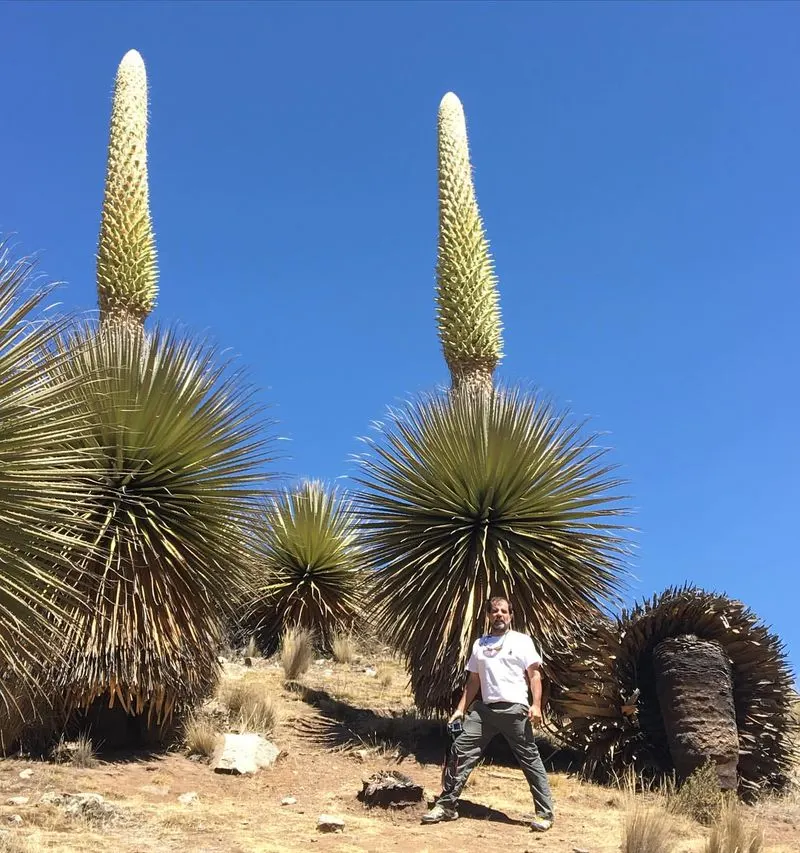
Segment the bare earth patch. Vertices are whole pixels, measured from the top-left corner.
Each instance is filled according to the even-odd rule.
[[[204,853],[293,853],[312,850],[348,853],[474,851],[487,846],[509,853],[574,853],[575,849],[596,853],[619,853],[625,801],[621,791],[583,783],[562,773],[551,774],[558,821],[547,835],[532,834],[524,821],[533,804],[520,770],[497,764],[479,766],[463,795],[459,821],[432,826],[419,825],[425,804],[396,811],[368,810],[356,799],[363,779],[380,770],[399,769],[431,793],[438,793],[444,744],[409,714],[413,704],[400,663],[387,657],[337,664],[330,660],[314,664],[293,690],[285,686],[279,663],[256,659],[250,669],[236,663],[226,665],[226,682],[253,681],[267,688],[275,703],[277,720],[270,738],[287,753],[271,768],[246,778],[216,774],[204,763],[179,752],[115,761],[102,760],[93,768],[14,760],[0,761],[0,849],[72,853],[166,853],[171,850]],[[796,853],[800,848],[800,808],[797,797],[765,800],[750,812],[761,820],[766,830],[765,853]],[[91,814],[67,815],[63,807],[40,800],[47,793],[98,793],[114,808],[111,818],[93,818]],[[673,817],[674,853],[701,853],[707,831],[689,820]],[[327,834],[316,830],[320,813],[345,818],[345,832]],[[409,732],[413,736],[417,726],[427,739],[409,751]],[[344,708],[352,712],[354,722],[333,719]],[[8,804],[12,797],[28,797],[27,803]],[[213,703],[210,719],[219,718],[218,705]],[[34,771],[28,779],[19,776],[26,768]]]

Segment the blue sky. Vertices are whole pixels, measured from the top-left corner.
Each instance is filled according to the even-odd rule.
[[[800,8],[797,4],[433,3],[27,3],[1,3],[3,114],[0,229],[13,232],[24,251],[40,251],[44,271],[66,283],[60,298],[70,308],[94,308],[94,263],[113,77],[123,53],[135,46],[146,60],[151,88],[150,189],[162,270],[158,319],[180,321],[238,352],[287,438],[279,467],[290,476],[339,477],[355,471],[349,457],[388,404],[448,380],[435,332],[436,112],[441,95],[453,89],[466,106],[479,200],[499,272],[507,349],[501,379],[531,382],[605,432],[629,485],[638,533],[632,599],[687,580],[743,599],[785,638],[796,670],[800,662],[796,541],[800,503],[799,399],[800,213]]]

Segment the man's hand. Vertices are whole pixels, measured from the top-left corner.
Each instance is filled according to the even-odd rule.
[[[448,725],[454,722],[459,719],[463,719],[465,715],[463,709],[457,708],[451,716],[448,721]]]
[[[538,728],[542,725],[543,719],[542,713],[540,707],[533,705],[529,707],[528,718],[533,728]]]

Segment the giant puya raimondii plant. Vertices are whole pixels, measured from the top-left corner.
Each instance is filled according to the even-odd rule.
[[[147,334],[142,326],[154,303],[156,291],[155,251],[147,195],[145,136],[147,103],[144,63],[133,50],[122,59],[115,90],[97,272],[100,329],[89,326],[75,330],[62,341],[61,349],[72,356],[63,373],[79,385],[73,397],[88,427],[80,446],[93,461],[89,498],[80,509],[90,553],[76,554],[68,581],[79,589],[84,601],[70,608],[63,626],[66,662],[52,677],[69,710],[117,706],[150,722],[165,722],[209,693],[218,677],[217,649],[232,591],[242,586],[248,559],[242,532],[256,506],[266,458],[261,430],[264,425],[249,384],[211,345],[176,330],[157,328]]]
[[[597,613],[616,593],[624,573],[625,541],[615,520],[621,511],[616,496],[617,482],[593,436],[545,401],[520,390],[495,387],[492,375],[502,355],[502,331],[496,278],[474,192],[463,109],[453,93],[445,95],[439,109],[439,246],[437,270],[438,333],[451,375],[451,390],[434,392],[389,413],[388,422],[368,441],[371,451],[362,458],[360,508],[366,549],[375,574],[372,608],[379,630],[406,655],[417,707],[427,711],[449,712],[472,644],[483,628],[483,603],[490,594],[505,593],[516,603],[516,628],[531,632],[545,650],[576,621]]]
[[[257,580],[246,610],[246,624],[263,651],[270,654],[277,649],[283,631],[291,625],[310,630],[319,648],[330,651],[337,633],[353,631],[364,617],[362,609],[367,582],[355,519],[348,497],[318,481],[307,481],[267,499],[252,527]]]
[[[722,785],[750,798],[764,790],[788,787],[797,758],[798,723],[793,714],[793,676],[782,641],[747,606],[724,595],[688,586],[667,590],[626,610],[615,620],[595,620],[585,623],[571,638],[570,644],[556,651],[556,661],[561,677],[551,696],[561,738],[584,753],[584,774],[601,781],[614,780],[633,767],[637,776],[654,779],[677,776],[680,781],[710,759],[715,766]],[[669,660],[676,650],[681,659]]]

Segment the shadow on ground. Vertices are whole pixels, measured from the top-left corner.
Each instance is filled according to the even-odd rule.
[[[443,764],[450,741],[444,721],[419,716],[414,713],[378,713],[370,709],[360,708],[334,698],[326,691],[311,688],[291,681],[285,686],[318,710],[318,716],[298,722],[298,732],[326,749],[356,750],[361,749],[379,749],[393,753],[398,764],[409,756],[422,764]],[[578,754],[545,738],[537,738],[537,743],[547,770],[551,772],[565,772],[578,771],[581,765]],[[516,767],[516,760],[504,739],[497,736],[490,744],[485,756],[485,763]]]
[[[478,803],[474,803],[466,799],[460,799],[458,803],[458,812],[460,817],[463,818],[479,820],[518,826],[527,826],[529,822],[524,820],[512,818],[503,812]]]

